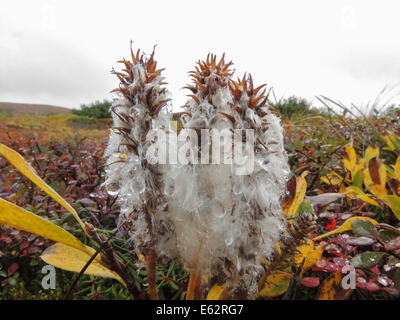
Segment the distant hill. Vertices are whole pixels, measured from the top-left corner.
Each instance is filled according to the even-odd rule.
[[[50,105],[34,104],[16,103],[4,102],[0,102],[0,112],[20,113],[37,114],[41,114],[45,115],[50,114],[66,114],[71,112],[71,109],[55,106]]]

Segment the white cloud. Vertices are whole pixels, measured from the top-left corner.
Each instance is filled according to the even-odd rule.
[[[0,61],[0,101],[49,103],[73,107],[98,99],[111,98],[108,92],[116,86],[118,82],[108,73],[118,59],[129,56],[129,40],[133,39],[134,45],[149,53],[157,43],[156,56],[160,67],[166,67],[165,75],[173,96],[175,107],[185,103],[185,91],[180,90],[188,81],[187,72],[193,68],[195,61],[202,59],[211,51],[219,55],[226,51],[227,59],[233,60],[238,76],[250,71],[257,83],[267,83],[274,88],[278,95],[294,94],[312,99],[315,95],[322,94],[347,102],[365,103],[373,98],[383,86],[400,80],[398,57],[400,49],[397,33],[400,23],[396,15],[399,6],[396,1],[375,2],[343,1],[247,1],[169,1],[115,1],[108,3],[85,1],[23,1],[7,2],[0,14]]]

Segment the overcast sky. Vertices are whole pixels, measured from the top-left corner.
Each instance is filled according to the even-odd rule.
[[[39,1],[2,0],[0,6],[0,101],[51,104],[77,109],[81,104],[113,97],[108,92],[117,86],[118,82],[110,73],[111,67],[118,67],[117,60],[129,56],[129,41],[134,40],[134,48],[140,48],[149,54],[156,43],[156,58],[159,67],[164,67],[175,110],[185,103],[187,91],[179,89],[189,82],[188,73],[198,59],[204,59],[209,51],[219,56],[225,51],[226,58],[233,61],[237,76],[249,71],[257,84],[266,83],[274,88],[277,97],[287,97],[293,94],[313,100],[316,95],[323,95],[347,103],[353,102],[360,106],[374,99],[384,85],[397,86],[400,82],[400,4],[398,0],[390,1],[253,1],[217,0],[177,1],[171,0],[115,1]],[[392,96],[399,92],[395,86]]]

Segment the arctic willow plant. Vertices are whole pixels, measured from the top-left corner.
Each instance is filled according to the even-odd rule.
[[[170,123],[172,115],[169,109],[169,94],[164,85],[161,69],[157,69],[153,51],[148,58],[138,50],[136,54],[131,54],[132,61],[122,60],[124,68],[121,72],[114,72],[121,82],[119,88],[114,90],[118,96],[112,107],[113,125],[105,155],[108,159],[105,186],[111,194],[117,195],[121,209],[118,226],[120,233],[127,234],[136,250],[143,252],[146,257],[150,297],[157,298],[155,279],[156,262],[163,258],[179,258],[185,268],[191,273],[187,298],[200,298],[205,287],[204,279],[217,275],[220,282],[233,289],[244,288],[249,297],[256,297],[258,288],[258,282],[264,272],[265,260],[272,261],[277,242],[286,237],[286,222],[282,217],[281,199],[284,194],[289,170],[283,143],[283,132],[279,118],[268,106],[265,85],[255,87],[251,76],[244,75],[242,79],[233,80],[232,62],[225,63],[224,55],[217,63],[216,55],[208,55],[206,61],[199,61],[191,75],[193,83],[187,87],[191,92],[180,120],[183,128],[196,130],[199,142],[201,129],[253,130],[255,143],[249,144],[253,150],[243,150],[248,155],[254,151],[254,158],[247,157],[239,169],[237,164],[204,164],[191,161],[187,164],[152,164],[145,157],[153,139],[145,139],[153,128],[162,130],[168,138],[172,133]],[[195,150],[200,153],[205,146],[212,151],[213,140],[209,143],[200,142]],[[250,165],[255,167],[247,174],[237,174],[237,170]],[[250,142],[248,136],[243,133],[242,142]],[[178,149],[179,145],[171,143],[167,147]],[[235,149],[233,144],[228,148]]]

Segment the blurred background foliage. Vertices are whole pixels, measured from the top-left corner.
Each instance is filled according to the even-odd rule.
[[[110,123],[109,101],[97,101],[66,114],[31,115],[8,112],[0,113],[0,142],[19,152],[36,169],[40,176],[74,206],[84,221],[100,226],[98,230],[108,236],[117,250],[119,257],[126,262],[139,287],[146,287],[146,271],[137,253],[127,249],[129,245],[123,234],[117,234],[115,230],[119,211],[114,198],[100,187],[104,179],[104,161],[102,157],[107,140]],[[285,144],[293,176],[297,177],[308,171],[306,178],[307,197],[340,191],[340,185],[328,184],[325,179],[333,170],[350,184],[347,171],[343,164],[347,147],[352,139],[355,153],[361,158],[370,145],[380,149],[379,157],[390,169],[400,154],[400,149],[391,146],[386,137],[400,137],[400,107],[392,104],[381,110],[375,106],[367,112],[353,107],[339,106],[330,100],[321,98],[325,106],[322,110],[314,107],[310,101],[294,96],[270,103],[280,112],[285,133]],[[41,238],[0,225],[0,299],[61,299],[75,277],[73,273],[57,269],[57,290],[42,290],[41,285],[43,261],[39,257],[41,252],[53,243]],[[0,197],[12,202],[50,220],[76,235],[83,243],[88,241],[82,231],[78,228],[69,214],[12,167],[4,158],[0,158]],[[391,224],[393,228],[400,228],[399,222],[387,207],[378,207],[359,200],[339,199],[335,203],[316,209],[318,226],[315,236],[334,230],[351,216],[366,216]],[[74,299],[132,299],[126,289],[116,281],[83,275],[74,291]],[[167,261],[158,267],[157,280],[160,298],[180,299],[186,287],[189,275],[180,266],[179,261]],[[336,242],[338,238],[328,238],[321,260],[331,263],[336,258],[353,256],[366,250],[383,252],[382,248],[370,246],[360,246],[350,253]],[[397,296],[395,291],[391,293],[378,283],[379,289],[357,288],[347,299],[391,299]],[[301,299],[317,299],[321,288],[298,284],[292,298]],[[333,273],[315,265],[302,275],[309,278],[320,278],[321,286]],[[393,278],[396,290],[400,290],[400,271]],[[400,263],[399,252],[393,251],[392,265]],[[369,275],[378,270],[366,268],[363,272]],[[383,262],[376,267],[383,273]]]

